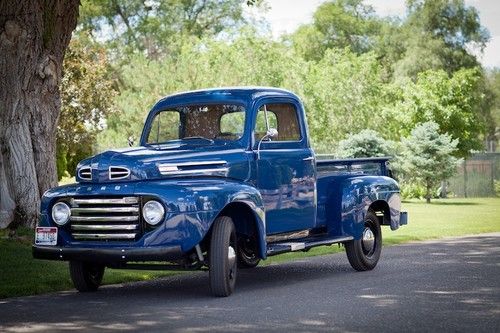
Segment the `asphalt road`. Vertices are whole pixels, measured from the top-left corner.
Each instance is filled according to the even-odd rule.
[[[311,258],[304,260],[240,271],[236,292],[229,298],[212,298],[208,289],[208,273],[201,272],[172,277],[154,281],[102,287],[97,293],[80,294],[73,291],[37,296],[0,300],[0,332],[51,331],[154,331],[169,332],[228,331],[242,332],[269,331],[292,332],[354,331],[393,332],[415,331],[422,332],[446,331],[479,332],[500,332],[500,233],[479,236],[409,244],[384,248],[380,263],[373,271],[360,273],[352,270],[344,253]]]

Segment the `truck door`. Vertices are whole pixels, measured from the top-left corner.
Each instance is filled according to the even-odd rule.
[[[309,229],[313,228],[316,220],[316,196],[315,162],[313,152],[309,146],[302,106],[295,101],[282,99],[273,101],[262,101],[257,110],[254,135],[254,151],[256,158],[257,185],[262,195],[266,210],[266,228],[267,234],[274,234]],[[268,130],[277,128],[278,136],[262,139]]]

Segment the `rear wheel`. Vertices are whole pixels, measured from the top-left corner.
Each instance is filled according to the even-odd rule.
[[[87,263],[79,261],[70,261],[69,264],[70,275],[73,283],[75,287],[78,291],[83,292],[96,291],[100,285],[104,274],[105,267],[102,265]]]
[[[363,233],[361,239],[357,240],[353,240],[345,243],[345,246],[348,259],[351,265],[355,270],[362,271],[372,270],[377,264],[381,255],[382,243],[382,234],[378,218],[371,210],[366,214]]]
[[[224,297],[228,296],[234,291],[237,274],[237,239],[234,225],[232,219],[226,216],[221,216],[215,220],[211,236],[209,256],[209,273],[211,293],[215,296]]]

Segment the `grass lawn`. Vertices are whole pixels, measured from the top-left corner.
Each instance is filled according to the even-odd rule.
[[[477,198],[473,199],[453,199],[435,200],[430,205],[422,201],[414,200],[403,203],[403,210],[409,211],[409,225],[405,226],[394,232],[384,226],[383,230],[384,244],[389,245],[412,241],[423,240],[451,236],[456,236],[500,231],[500,198]],[[9,239],[0,230],[0,298],[43,293],[52,291],[72,289],[66,262],[34,260],[31,255],[31,237],[30,232],[26,231],[15,240]],[[112,270],[108,269],[105,274],[104,283],[108,284],[151,279],[179,273],[173,272]],[[266,265],[289,260],[342,251],[344,249],[334,245],[329,247],[320,247],[312,249],[308,252],[298,252],[284,254],[270,258],[262,263]]]

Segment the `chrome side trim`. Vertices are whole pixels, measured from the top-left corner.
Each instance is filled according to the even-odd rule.
[[[135,233],[130,233],[110,234],[102,234],[98,233],[86,234],[73,233],[72,236],[76,239],[133,239],[135,238],[137,234]]]
[[[69,221],[84,222],[131,222],[138,221],[139,217],[140,216],[137,215],[133,216],[71,216]]]
[[[137,213],[139,212],[139,208],[137,207],[75,207],[71,208],[71,213]]]
[[[196,174],[217,173],[227,173],[229,170],[229,168],[208,168],[206,169],[182,170],[162,171],[162,169],[159,169],[161,174],[164,175],[177,175]]]
[[[86,180],[91,180],[92,178],[92,170],[90,166],[86,166],[88,167],[83,167],[78,170],[78,175],[81,179]]]
[[[134,224],[130,225],[72,225],[71,228],[73,230],[112,230],[110,231],[117,230],[134,230],[138,229],[138,225]]]
[[[170,163],[161,164],[159,165],[174,165],[180,167],[198,166],[211,165],[220,165],[227,164],[227,161],[223,160],[219,160],[221,161],[202,161],[184,162],[176,163],[168,164]]]
[[[162,175],[183,174],[203,173],[212,172],[227,172],[228,168],[210,168],[218,165],[224,165],[228,162],[224,160],[219,161],[196,161],[190,162],[168,163],[164,163],[158,164],[158,169]],[[179,168],[199,167],[202,166],[206,166],[209,168],[190,170],[180,170]]]

